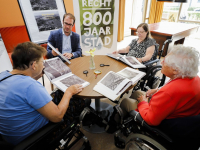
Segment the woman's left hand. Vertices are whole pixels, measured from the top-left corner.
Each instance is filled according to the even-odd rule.
[[[148,102],[148,98],[147,100],[146,96],[142,95],[136,99],[140,102],[144,101],[147,102]]]

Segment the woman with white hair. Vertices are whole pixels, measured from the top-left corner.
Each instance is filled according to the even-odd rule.
[[[199,52],[194,49],[195,48],[190,47],[186,47],[182,45],[175,45],[172,49],[168,55],[164,59],[162,62],[162,68],[161,72],[171,79],[163,86],[159,89],[154,89],[150,90],[146,93],[139,91],[134,92],[130,98],[124,98],[120,105],[125,115],[132,110],[137,109],[141,115],[144,120],[150,125],[155,126],[159,125],[164,119],[181,118],[181,117],[194,116],[200,114],[200,78],[197,76],[199,63]],[[115,114],[112,114],[113,118],[118,122],[118,120]],[[147,98],[151,97],[150,102]],[[111,124],[113,124],[112,119],[111,120]]]

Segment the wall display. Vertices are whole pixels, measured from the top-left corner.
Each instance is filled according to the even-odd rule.
[[[88,55],[84,52],[89,50],[90,49],[96,48],[95,55],[100,55],[105,54],[112,51],[117,50],[117,38],[118,22],[119,0],[73,0],[74,8],[74,12],[76,19],[76,31],[81,37],[81,45],[83,54]]]
[[[11,71],[13,70],[12,67],[11,61],[10,60],[6,49],[2,38],[0,33],[0,72],[2,72],[6,70]]]
[[[29,35],[30,41],[40,44],[42,43],[46,43],[50,34],[50,31],[62,28],[62,19],[64,14],[66,13],[63,0],[18,0],[19,5],[22,13],[27,30]]]

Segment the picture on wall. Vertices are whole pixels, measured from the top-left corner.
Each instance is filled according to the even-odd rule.
[[[31,6],[33,11],[42,10],[53,10],[58,9],[57,6],[56,1],[54,0],[30,0]]]
[[[24,21],[27,29],[30,40],[31,41],[38,44],[47,43],[48,38],[52,30],[56,30],[60,28],[62,28],[62,20],[63,16],[66,12],[65,10],[64,1],[62,0],[18,0],[18,4],[19,4]]]
[[[61,21],[59,16],[58,11],[54,11],[56,12],[46,13],[37,13],[39,12],[34,13],[35,19],[36,20],[39,32],[51,30],[56,29],[62,28],[62,26]]]

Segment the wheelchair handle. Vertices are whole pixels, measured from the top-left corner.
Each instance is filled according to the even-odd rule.
[[[160,52],[159,59],[161,58],[164,48],[166,43],[171,43],[172,41],[172,39],[167,39],[163,44],[162,49],[158,52]]]

